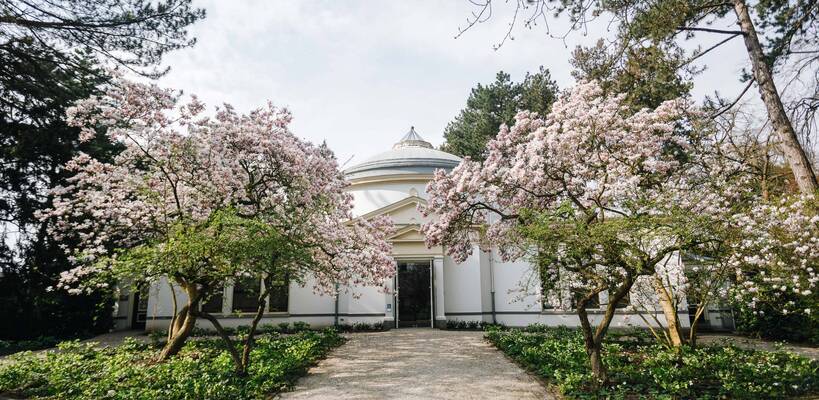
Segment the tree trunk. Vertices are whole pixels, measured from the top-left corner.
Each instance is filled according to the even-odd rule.
[[[166,339],[166,343],[170,341],[173,337],[174,329],[176,326],[176,321],[178,313],[178,304],[176,295],[174,287],[172,283],[169,280],[168,283],[172,300],[172,318],[169,325]]]
[[[771,70],[767,63],[747,6],[744,0],[731,0],[734,8],[752,66],[753,75],[757,83],[762,100],[767,110],[771,124],[778,138],[786,160],[790,166],[800,190],[803,194],[813,194],[818,188],[816,177],[811,165],[802,147],[799,142],[792,124],[786,113],[774,81]]]
[[[608,382],[607,370],[604,365],[602,359],[602,343],[597,343],[593,345],[593,347],[587,350],[589,357],[593,376],[597,377],[600,382],[604,383]]]
[[[590,365],[593,375],[596,379],[598,384],[605,384],[608,380],[607,371],[602,360],[602,341],[597,341],[596,336],[591,326],[586,309],[588,300],[579,300],[577,306],[577,313],[580,320],[582,333],[583,333],[585,350],[589,359]]]
[[[616,310],[616,305],[626,296],[633,285],[634,281],[629,274],[615,292],[610,294],[606,310],[602,319],[595,330],[593,331],[587,314],[586,307],[589,302],[592,298],[600,293],[604,289],[598,289],[578,300],[577,308],[577,312],[581,325],[582,332],[584,337],[584,343],[593,375],[597,380],[597,384],[604,384],[608,382],[607,370],[602,359],[602,347],[603,341],[614,315]]]
[[[158,357],[157,361],[164,361],[175,355],[181,350],[194,327],[196,322],[196,313],[191,311],[198,309],[201,298],[198,288],[188,285],[182,285],[188,296],[188,302],[179,312],[173,320],[173,324],[169,328],[169,338]]]
[[[272,281],[269,277],[265,277],[263,280],[265,286],[265,290],[260,295],[258,301],[259,301],[258,308],[251,325],[244,343],[241,361],[242,366],[241,373],[246,373],[250,364],[250,354],[254,341],[254,337],[258,324],[262,318],[267,304],[267,299],[272,287]]]
[[[665,317],[666,321],[669,343],[672,347],[677,348],[681,347],[682,344],[681,327],[677,310],[671,294],[663,284],[662,280],[657,274],[653,274],[652,281]]]
[[[236,372],[240,375],[244,375],[242,360],[233,341],[221,325],[217,318],[210,314],[197,311],[193,313],[206,319],[212,324],[223,341],[226,349],[233,360]]]
[[[695,312],[694,318],[691,324],[689,334],[689,343],[691,347],[696,347],[697,341],[697,332],[698,324],[707,306],[708,302],[703,302],[699,304]]]
[[[183,306],[176,318],[176,326],[173,327],[173,332],[169,335],[169,339],[163,348],[157,360],[160,361],[164,361],[175,355],[181,350],[195,325],[196,317],[188,311],[191,307],[190,303],[187,305]]]

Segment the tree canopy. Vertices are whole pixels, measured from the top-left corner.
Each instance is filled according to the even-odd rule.
[[[756,85],[783,154],[791,169],[802,194],[812,194],[819,188],[813,166],[807,156],[796,129],[802,129],[801,137],[816,129],[813,116],[819,108],[814,96],[817,90],[816,77],[816,66],[819,61],[819,42],[816,38],[819,30],[819,2],[812,0],[791,1],[777,0],[712,2],[707,0],[615,1],[604,2],[595,0],[519,1],[511,2],[515,16],[505,37],[510,37],[517,23],[530,28],[552,16],[566,16],[571,30],[585,29],[590,22],[600,18],[610,18],[609,25],[614,27],[616,34],[613,54],[623,58],[632,49],[659,47],[674,54],[682,49],[682,41],[698,35],[716,36],[721,39],[705,49],[697,48],[678,67],[685,67],[695,60],[736,38],[742,40],[747,53],[750,69],[736,76],[747,84],[735,101],[726,101],[722,111],[733,107],[752,86]],[[776,78],[784,78],[789,68],[792,82],[805,78],[813,80],[808,89],[789,102],[784,100]],[[471,3],[477,7],[462,32],[488,19],[496,2],[484,0]],[[737,24],[735,29],[727,29],[722,26],[725,21]],[[792,119],[798,119],[799,124],[794,124]]]
[[[499,127],[503,124],[511,125],[517,112],[524,110],[545,114],[556,98],[558,89],[548,70],[541,67],[537,73],[527,73],[522,82],[512,82],[509,74],[502,71],[497,74],[495,82],[488,85],[478,84],[471,92],[467,100],[466,106],[453,121],[448,124],[444,132],[445,142],[441,149],[463,157],[469,157],[475,160],[482,160],[485,156],[485,144],[497,134]]]
[[[571,75],[579,81],[597,81],[605,92],[615,94],[624,94],[626,102],[636,111],[642,108],[655,108],[665,101],[688,96],[693,85],[689,78],[698,71],[693,70],[681,71],[680,65],[685,62],[685,57],[681,52],[656,46],[630,48],[625,50],[626,55],[614,54],[601,39],[595,46],[587,47],[577,46],[570,61],[574,68]]]
[[[196,39],[189,36],[187,27],[205,16],[204,10],[191,7],[191,0],[172,0],[158,1],[130,0],[126,2],[114,0],[82,0],[78,1],[62,0],[2,0],[0,4],[0,38],[3,42],[0,50],[8,56],[23,58],[44,55],[56,61],[59,67],[69,70],[82,69],[83,65],[76,62],[71,55],[77,51],[82,51],[125,67],[139,74],[156,77],[168,69],[156,69],[164,54],[170,51],[193,45]],[[35,52],[20,52],[20,44],[34,46]]]
[[[287,273],[292,281],[311,284],[318,292],[335,293],[338,285],[380,285],[395,272],[390,245],[386,240],[392,226],[390,218],[352,219],[352,196],[345,191],[347,185],[332,152],[325,145],[315,145],[300,139],[287,129],[292,117],[288,111],[270,105],[242,115],[226,104],[211,117],[204,113],[205,106],[194,97],[182,102],[178,93],[151,85],[119,80],[104,95],[91,97],[68,110],[69,124],[81,128],[80,140],[91,140],[102,133],[125,149],[110,161],[98,160],[80,153],[64,166],[74,173],[66,186],[53,189],[53,207],[38,215],[49,222],[52,236],[76,240],[78,246],[66,249],[76,267],[62,274],[59,287],[77,293],[121,281],[156,283],[165,278],[185,291],[187,304],[174,312],[168,342],[160,357],[167,358],[178,352],[199,317],[208,319],[221,332],[219,320],[199,308],[201,302],[227,281],[249,276],[267,280]],[[230,344],[229,348],[239,370],[246,368]],[[257,319],[261,319],[265,298],[260,297]]]
[[[70,266],[61,247],[75,245],[71,240],[56,240],[46,232],[46,222],[35,219],[35,213],[51,206],[50,189],[64,184],[71,173],[61,167],[80,152],[108,161],[121,148],[102,136],[83,142],[78,141],[79,129],[65,124],[65,111],[76,101],[99,93],[110,81],[108,69],[121,67],[148,77],[164,73],[159,64],[165,52],[194,44],[186,28],[205,15],[203,11],[190,7],[190,1],[165,1],[161,2],[94,0],[60,1],[24,1],[2,0],[0,4],[0,270],[0,317],[18,322],[1,326],[0,337],[13,338],[47,335],[62,336],[107,329],[111,321],[110,300],[99,295],[68,296],[62,291],[45,292],[45,288],[54,285],[59,274]]]
[[[707,153],[709,138],[697,128],[697,111],[684,99],[667,100],[654,109],[633,110],[626,94],[606,94],[595,81],[578,85],[561,96],[544,117],[527,111],[519,112],[512,127],[502,126],[495,139],[486,144],[488,155],[484,161],[465,160],[450,173],[438,171],[428,187],[430,198],[425,212],[440,216],[422,228],[429,245],[442,245],[456,261],[465,260],[477,242],[483,249],[498,247],[504,259],[528,258],[541,267],[538,274],[551,304],[577,309],[595,377],[605,380],[605,368],[600,362],[600,347],[617,304],[639,280],[647,278],[649,288],[656,271],[676,252],[693,249],[718,237],[714,230],[736,197],[744,192],[725,182],[730,173]],[[593,328],[586,312],[587,304],[603,290],[610,294],[605,314]],[[667,320],[672,327],[679,318],[662,283],[656,288]],[[678,267],[675,276],[683,275]]]

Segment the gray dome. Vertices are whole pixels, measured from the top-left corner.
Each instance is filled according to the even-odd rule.
[[[351,180],[379,176],[396,175],[432,174],[437,169],[443,169],[450,170],[459,164],[462,159],[452,154],[434,149],[432,145],[415,132],[414,126],[401,140],[394,145],[392,150],[378,154],[364,161],[345,170],[346,177]]]

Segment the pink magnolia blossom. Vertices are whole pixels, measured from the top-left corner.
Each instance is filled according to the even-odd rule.
[[[696,297],[726,296],[730,282],[740,282],[735,295],[750,302],[773,301],[787,294],[816,297],[819,263],[819,214],[814,198],[803,198],[768,205],[753,194],[750,178],[738,157],[733,157],[710,134],[709,127],[687,100],[666,101],[654,110],[629,111],[621,96],[604,96],[600,87],[592,81],[575,86],[555,102],[549,115],[543,116],[524,111],[517,114],[513,127],[502,126],[495,139],[488,143],[486,161],[465,160],[449,174],[439,170],[428,186],[430,197],[424,212],[439,217],[422,227],[428,245],[442,245],[456,261],[466,260],[477,242],[482,248],[497,247],[505,259],[530,257],[554,263],[540,272],[541,278],[560,290],[586,290],[603,282],[620,279],[625,275],[617,262],[642,267],[632,270],[641,275],[654,273],[662,277],[673,299],[681,299],[693,288],[679,263],[665,263],[670,257],[682,251],[720,254],[699,265]],[[589,226],[617,219],[629,224],[615,234],[619,249],[614,259],[605,259],[600,247],[591,249],[593,259],[579,269],[563,270],[569,247],[583,244],[583,237],[557,237],[561,242],[550,247],[555,254],[532,254],[544,243],[533,243],[521,234],[540,215],[558,215],[567,204],[578,215],[586,215]],[[782,304],[783,311],[811,314],[790,304]],[[558,293],[551,303],[566,303],[565,293]],[[727,265],[736,272],[731,280],[724,271]],[[536,234],[549,237],[549,231]]]
[[[550,113],[544,117],[525,111],[518,114],[512,127],[502,126],[496,138],[488,143],[487,159],[481,163],[466,159],[449,174],[439,170],[428,187],[430,198],[425,213],[435,213],[440,218],[422,227],[429,245],[443,244],[456,260],[462,261],[470,254],[473,242],[499,247],[507,259],[525,255],[528,245],[521,242],[516,231],[522,214],[529,211],[555,210],[567,201],[576,209],[604,217],[658,215],[684,210],[695,215],[725,213],[730,202],[725,201],[729,193],[712,189],[719,186],[703,187],[703,182],[714,182],[710,175],[720,176],[719,171],[709,170],[695,163],[679,161],[699,152],[691,138],[688,115],[696,112],[686,100],[667,101],[655,109],[629,113],[622,96],[603,96],[601,89],[595,82],[579,84],[555,102]],[[638,237],[626,238],[649,255],[676,243],[659,243],[669,240],[668,232],[644,231]],[[483,238],[476,237],[475,225],[488,225]]]
[[[735,297],[755,308],[765,302],[783,313],[798,312],[810,315],[810,308],[797,310],[792,300],[784,301],[789,297],[807,300],[806,304],[817,304],[819,297],[819,234],[819,204],[814,196],[799,195],[791,198],[786,197],[776,202],[760,202],[745,212],[734,215],[730,222],[739,230],[738,238],[731,243],[731,252],[727,260],[728,266],[734,270],[738,284],[733,291]]]
[[[39,216],[52,222],[51,233],[57,237],[73,236],[79,240],[80,247],[68,250],[77,267],[63,274],[59,286],[76,291],[88,276],[102,271],[108,264],[94,261],[112,255],[112,250],[133,247],[163,238],[174,224],[203,222],[215,211],[231,207],[241,215],[263,219],[286,235],[296,237],[313,252],[313,263],[302,273],[314,277],[317,291],[332,292],[337,284],[380,285],[396,271],[387,237],[393,226],[388,219],[352,220],[352,197],[345,191],[347,185],[331,151],[324,145],[315,145],[298,138],[287,129],[292,117],[289,111],[268,104],[247,114],[239,114],[229,105],[223,105],[212,117],[204,114],[205,106],[195,97],[183,102],[177,93],[152,85],[119,80],[106,94],[81,101],[67,111],[69,123],[82,129],[82,139],[87,140],[102,132],[124,148],[112,161],[96,160],[82,153],[64,166],[74,174],[67,186],[53,189],[54,207]]]

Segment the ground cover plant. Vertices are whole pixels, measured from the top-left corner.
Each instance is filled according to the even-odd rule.
[[[301,321],[294,321],[292,324],[288,322],[283,322],[276,324],[261,324],[255,330],[255,334],[295,334],[306,331],[313,330],[321,330],[324,328],[312,328],[309,323]],[[372,323],[359,322],[352,324],[340,324],[332,328],[338,332],[380,332],[388,329],[383,323],[379,322]],[[244,324],[236,327],[223,327],[223,331],[230,336],[247,336],[252,327]],[[216,337],[221,334],[212,329],[197,328],[191,330],[190,337]],[[158,346],[164,344],[163,341],[167,336],[167,331],[163,330],[156,330],[148,333],[152,341]]]
[[[313,364],[344,340],[335,330],[305,331],[290,335],[267,334],[257,337],[252,356],[259,362],[252,363],[245,376],[236,374],[230,355],[224,350],[224,343],[216,338],[189,340],[177,356],[160,363],[155,362],[158,348],[131,339],[114,348],[98,348],[93,345],[76,342],[65,342],[59,345],[60,351],[41,354],[26,352],[12,356],[11,361],[0,368],[0,395],[12,397],[62,399],[255,399],[267,398],[287,388]]]
[[[37,350],[52,347],[63,340],[52,336],[40,336],[29,340],[0,340],[0,355],[7,355],[22,351],[33,350]]]
[[[609,385],[597,386],[588,364],[582,332],[564,327],[552,328],[537,326],[524,329],[507,330],[489,329],[486,335],[489,341],[521,365],[550,382],[569,398],[588,399],[605,398],[620,399],[639,398],[662,399],[711,399],[730,398],[734,399],[789,398],[819,394],[819,362],[785,352],[753,351],[730,346],[705,346],[694,348],[684,345],[678,351],[650,340],[645,333],[626,332],[610,336],[603,346],[603,359],[609,370]]]
[[[269,334],[273,333],[284,334],[294,334],[312,329],[310,324],[302,321],[296,321],[291,324],[288,322],[283,322],[276,324],[261,324],[253,330],[255,334]],[[242,336],[248,335],[252,327],[248,325],[242,325],[235,327],[222,327],[223,333],[233,336],[241,335]],[[190,333],[190,337],[210,337],[219,336],[220,333],[212,329],[194,327]],[[163,341],[167,336],[167,330],[157,330],[147,333],[151,338],[158,343]],[[313,330],[320,330],[320,328],[313,328]],[[342,330],[337,328],[341,332]]]

